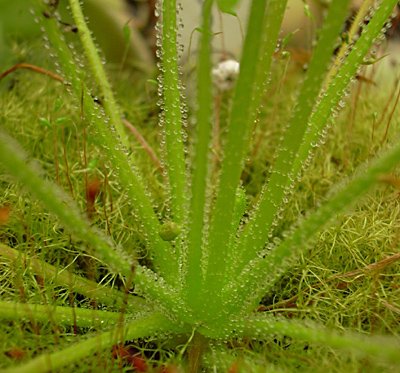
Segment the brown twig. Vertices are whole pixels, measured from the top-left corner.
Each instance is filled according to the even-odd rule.
[[[391,311],[395,313],[400,315],[400,308],[397,307],[383,300],[380,302],[387,308]]]
[[[67,154],[67,148],[65,132],[64,126],[63,125],[61,129],[62,137],[63,159],[64,161],[67,181],[72,197],[74,197],[74,191],[72,181],[70,175],[69,168],[69,164]]]
[[[395,96],[395,93],[397,89],[398,83],[397,81],[394,85],[393,83],[393,89],[389,95],[388,99],[384,107],[378,120],[375,122],[374,129],[378,128],[382,123],[383,122],[388,111],[389,107],[392,102],[392,100]]]
[[[163,168],[156,154],[152,148],[147,142],[145,139],[137,129],[135,126],[126,119],[122,119],[122,121],[126,128],[130,130],[133,135],[135,136],[136,140],[140,143],[142,147],[150,157],[153,162],[156,166],[162,173],[163,169]]]
[[[219,93],[215,98],[215,121],[213,129],[213,149],[214,153],[213,156],[213,161],[214,169],[216,168],[218,164],[221,160],[221,144],[220,140],[221,134],[221,121],[220,123],[221,115],[222,97],[222,93]]]
[[[13,66],[7,70],[0,74],[0,80],[1,80],[13,72],[19,69],[27,69],[47,76],[62,83],[64,83],[64,79],[59,75],[50,71],[35,65],[27,63],[18,63]]]
[[[349,128],[349,137],[351,137],[351,132],[352,134],[354,126],[356,119],[357,111],[362,85],[361,81],[358,81],[356,91],[353,97],[353,103],[351,106],[351,110],[349,111],[350,121],[349,119],[350,124],[348,130]]]
[[[399,80],[398,85],[399,89],[396,97],[395,102],[389,116],[386,126],[384,135],[381,142],[382,144],[387,138],[387,137],[390,125],[391,122],[397,106],[399,102],[400,96],[400,82]]]
[[[361,269],[348,272],[343,274],[339,274],[332,276],[326,280],[329,281],[334,280],[340,278],[344,278],[353,277],[366,274],[373,272],[376,272],[381,271],[386,267],[394,263],[399,260],[400,260],[400,252],[399,252],[383,259],[375,263],[373,263]]]
[[[26,69],[45,75],[62,83],[64,83],[64,79],[59,75],[35,65],[26,63],[18,63],[13,66],[4,72],[0,74],[0,80],[7,76],[13,72],[19,69]],[[148,154],[158,169],[162,172],[163,168],[157,156],[154,151],[144,138],[136,128],[136,127],[127,120],[122,118],[124,124],[133,134],[137,140]],[[81,111],[83,106],[81,102]],[[70,184],[70,189],[72,189],[71,186]],[[81,116],[82,118],[82,111]]]
[[[397,189],[400,189],[400,178],[398,178],[391,174],[383,174],[385,175],[381,175],[378,180],[383,183],[387,184]]]

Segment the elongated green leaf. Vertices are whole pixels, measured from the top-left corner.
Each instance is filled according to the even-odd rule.
[[[211,59],[211,13],[213,0],[206,0],[203,5],[203,22],[201,30],[201,37],[199,58],[197,74],[197,96],[198,106],[196,118],[196,127],[193,166],[193,173],[191,185],[191,202],[188,222],[187,255],[186,261],[187,265],[186,276],[186,294],[189,304],[201,300],[198,296],[200,292],[203,275],[201,265],[202,255],[204,242],[203,241],[205,215],[206,195],[209,167],[209,157],[210,145],[212,134],[212,123],[211,125],[212,110],[211,106],[212,100]]]
[[[217,196],[211,216],[211,221],[207,251],[208,264],[203,296],[207,299],[218,299],[222,284],[225,280],[224,275],[228,263],[226,259],[229,254],[229,249],[227,245],[232,234],[236,193],[249,144],[250,133],[253,126],[254,114],[258,107],[264,81],[258,80],[258,68],[265,68],[265,74],[268,74],[272,58],[276,45],[281,23],[286,5],[286,1],[278,0],[261,1],[254,0],[252,4],[249,18],[248,29],[243,50],[238,81],[236,87],[227,132],[227,137],[223,149],[223,157],[217,190]],[[217,311],[210,310],[210,314]]]
[[[161,47],[162,81],[160,88],[163,93],[163,110],[161,116],[163,122],[166,150],[166,155],[165,159],[167,166],[167,171],[171,196],[171,201],[172,219],[178,224],[182,224],[185,215],[187,202],[186,196],[187,190],[186,182],[187,178],[185,167],[182,120],[182,113],[183,107],[181,103],[180,92],[180,81],[178,67],[177,13],[176,0],[170,0],[166,1],[162,1],[162,49]]]
[[[85,53],[95,80],[100,89],[103,100],[106,113],[109,117],[119,136],[123,145],[128,149],[129,145],[128,138],[120,116],[119,109],[104,69],[103,65],[84,18],[79,0],[69,0],[69,2],[75,23],[78,30],[78,34],[84,47],[83,49]]]
[[[142,291],[151,295],[156,294],[155,299],[162,299],[168,311],[177,312],[180,304],[176,298],[176,294],[168,289],[167,284],[162,287],[163,280],[155,277],[152,271],[141,268],[134,259],[126,256],[120,248],[115,246],[108,237],[91,225],[89,221],[83,217],[78,208],[71,198],[56,185],[42,177],[43,172],[37,164],[32,164],[24,152],[14,140],[0,131],[0,162],[9,174],[13,176],[36,198],[51,212],[56,215],[63,225],[72,233],[88,245],[81,250],[86,250],[107,265],[113,273],[120,273],[128,278],[132,277],[143,285]]]
[[[48,181],[42,177],[43,172],[38,165],[32,164],[25,153],[14,140],[4,133],[0,132],[0,162],[7,172],[12,175],[39,200],[40,200],[47,209],[56,215],[65,226],[74,234],[89,244],[91,252],[95,254],[101,261],[105,263],[116,273],[121,273],[126,276],[129,276],[134,260],[125,258],[122,252],[114,246],[110,239],[106,237],[97,229],[91,226],[88,220],[83,217],[70,197],[54,184]]]
[[[273,221],[277,213],[284,205],[284,201],[287,189],[293,182],[291,167],[295,161],[303,136],[306,131],[309,118],[316,102],[332,57],[332,52],[348,11],[348,1],[332,1],[325,22],[319,35],[319,39],[311,60],[293,115],[285,134],[284,140],[278,147],[276,160],[272,170],[270,178],[263,188],[260,199],[251,219],[245,227],[239,240],[235,261],[232,265],[236,268],[240,268],[255,256],[268,239]]]
[[[114,345],[122,343],[126,340],[130,340],[147,337],[158,334],[172,332],[177,333],[185,331],[182,328],[176,325],[159,313],[144,316],[125,325],[118,326],[112,330],[94,335],[87,339],[74,344],[57,352],[44,354],[37,357],[25,364],[5,370],[2,372],[24,373],[57,371],[88,356],[110,348]]]
[[[332,116],[344,94],[347,87],[356,74],[359,67],[363,62],[365,57],[376,39],[378,38],[385,23],[390,16],[397,2],[396,0],[383,0],[377,8],[376,12],[365,28],[349,54],[340,67],[324,93],[318,106],[313,113],[308,126],[309,128],[303,139],[300,149],[298,151],[298,155],[293,165],[293,175],[298,175],[302,168],[303,164],[302,160],[306,159],[318,143],[324,128],[329,124],[330,116]]]
[[[13,321],[28,321],[44,323],[46,324],[50,322],[56,325],[75,325],[79,327],[91,327],[95,328],[109,326],[115,326],[121,318],[121,314],[117,312],[113,312],[97,310],[47,305],[20,303],[0,301],[0,319]]]
[[[268,315],[259,315],[242,322],[242,327],[238,327],[241,336],[260,339],[269,339],[273,335],[277,335],[281,337],[289,337],[305,341],[312,344],[319,344],[332,347],[336,349],[350,351],[361,356],[379,358],[392,363],[400,364],[400,357],[399,353],[400,345],[398,339],[378,336],[363,336],[353,333],[340,333],[336,331],[325,328],[323,326],[310,322],[305,322],[293,320],[277,319]]]
[[[323,228],[340,214],[348,209],[374,186],[379,182],[381,176],[388,172],[400,163],[400,141],[370,166],[366,165],[360,166],[357,175],[333,194],[328,200],[306,218],[300,221],[296,228],[291,232],[285,235],[285,239],[276,246],[268,249],[247,265],[240,276],[231,284],[226,294],[227,301],[236,304],[231,307],[245,308],[246,312],[255,308],[260,300],[271,288],[280,275],[290,264],[290,259],[307,249],[307,244],[314,239]],[[245,297],[250,301],[244,302]]]
[[[39,259],[31,258],[25,254],[0,243],[0,256],[10,259],[15,263],[19,262],[22,265],[28,267],[36,274],[41,276],[44,281],[48,281],[60,286],[62,286],[71,291],[81,294],[102,304],[119,309],[123,308],[129,311],[133,312],[146,309],[148,305],[144,299],[138,297],[128,296],[122,292],[115,289],[100,285],[95,282],[74,274],[64,268],[61,270]]]
[[[137,169],[135,169],[129,160],[123,147],[110,124],[105,119],[99,107],[95,105],[83,79],[84,75],[80,68],[71,62],[74,58],[61,35],[55,19],[46,19],[42,20],[47,37],[55,50],[66,80],[66,84],[70,86],[76,99],[79,103],[85,119],[92,123],[94,128],[93,135],[96,142],[100,144],[118,179],[123,188],[126,188],[128,196],[137,220],[140,222],[139,227],[148,244],[148,248],[157,268],[167,281],[173,282],[177,281],[178,265],[177,260],[171,260],[173,253],[170,244],[162,240],[159,235],[160,225],[144,183]],[[41,0],[37,0],[41,10],[46,11]]]

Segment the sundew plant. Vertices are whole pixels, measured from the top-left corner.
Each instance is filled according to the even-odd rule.
[[[307,173],[313,155],[337,117],[361,67],[371,60],[370,49],[383,40],[397,0],[364,1],[348,32],[343,36],[343,25],[349,15],[350,0],[334,0],[329,2],[309,61],[302,72],[300,87],[285,109],[289,112],[271,151],[274,155],[258,189],[251,197],[242,178],[253,152],[253,136],[261,122],[273,122],[266,109],[273,83],[274,62],[285,41],[280,39],[281,24],[287,4],[286,0],[249,0],[249,15],[237,81],[221,112],[215,112],[215,93],[212,80],[212,9],[233,13],[236,1],[203,0],[196,69],[195,107],[191,110],[186,102],[179,57],[179,6],[175,0],[161,0],[156,5],[157,23],[159,126],[154,130],[161,134],[162,176],[154,176],[134,152],[122,119],[127,107],[119,106],[83,14],[83,7],[78,0],[68,0],[73,22],[67,25],[58,13],[58,0],[32,2],[49,52],[57,60],[58,95],[67,90],[74,99],[67,111],[61,100],[54,98],[55,111],[64,115],[40,120],[50,133],[57,134],[53,124],[66,126],[70,116],[83,135],[75,136],[63,129],[64,143],[73,148],[84,142],[110,170],[108,184],[124,198],[126,216],[112,216],[104,221],[94,218],[92,210],[83,211],[82,202],[74,193],[74,181],[68,175],[65,192],[59,177],[53,180],[45,175],[55,159],[31,160],[30,151],[39,154],[37,149],[25,149],[11,136],[18,136],[0,129],[0,165],[8,176],[1,179],[5,197],[14,193],[16,180],[25,193],[16,198],[27,210],[38,201],[50,214],[31,219],[31,239],[1,241],[2,274],[0,318],[4,320],[2,336],[13,335],[1,345],[7,356],[2,367],[14,372],[36,372],[72,370],[124,371],[128,357],[136,370],[150,371],[150,365],[133,358],[127,346],[132,346],[165,371],[184,369],[191,371],[260,371],[266,367],[284,370],[294,353],[290,346],[302,350],[325,351],[322,359],[336,359],[335,351],[342,351],[345,360],[369,370],[381,365],[389,369],[400,362],[400,344],[394,335],[369,335],[348,330],[325,327],[317,318],[268,311],[268,302],[273,302],[279,284],[299,258],[304,258],[325,229],[379,183],[398,185],[398,180],[391,174],[400,161],[400,142],[392,141],[374,158],[359,166],[352,176],[335,185],[308,211],[299,211],[297,221],[285,220],[303,174]],[[95,182],[88,181],[90,154],[83,147],[84,169],[79,175],[85,179],[86,199],[106,204],[107,188],[97,194]],[[112,232],[108,221],[113,218],[122,220],[123,229]],[[221,113],[226,116],[218,133],[214,124]],[[291,369],[308,364],[305,354]],[[67,149],[64,145],[64,167],[68,168]],[[83,55],[73,45],[79,38]],[[50,238],[46,236],[43,224],[52,232]],[[282,90],[294,88],[289,84],[280,86]],[[221,148],[216,155],[216,136]],[[135,240],[125,239],[133,232]],[[70,175],[77,165],[70,164]]]

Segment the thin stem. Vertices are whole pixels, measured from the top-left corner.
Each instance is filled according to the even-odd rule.
[[[392,120],[396,109],[398,105],[400,97],[400,80],[398,86],[399,87],[398,92],[396,96],[395,101],[389,115],[386,126],[384,135],[381,141],[381,143],[385,142],[386,141],[390,126]]]
[[[96,82],[101,92],[106,113],[109,117],[119,136],[123,145],[128,149],[129,147],[129,141],[123,125],[120,118],[119,109],[104,69],[103,64],[100,58],[89,29],[86,24],[79,0],[69,0],[70,5],[73,17],[77,27],[79,36],[83,45],[83,49]]]
[[[153,163],[157,168],[159,170],[163,173],[164,173],[161,163],[152,147],[149,144],[140,132],[131,122],[126,119],[122,119],[123,123],[127,129],[131,132],[142,147],[149,156]]]
[[[209,345],[209,341],[205,337],[200,334],[195,332],[190,344],[188,352],[188,373],[197,373],[201,371],[201,366],[202,358]]]
[[[60,75],[56,74],[51,71],[47,70],[35,65],[27,63],[17,63],[7,70],[0,74],[0,80],[1,80],[13,72],[19,69],[27,69],[47,76],[62,83],[64,83],[63,79]]]

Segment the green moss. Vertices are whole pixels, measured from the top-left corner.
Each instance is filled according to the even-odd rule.
[[[382,335],[399,335],[400,290],[397,284],[400,268],[398,260],[400,213],[396,183],[387,178],[379,186],[357,205],[352,213],[341,213],[335,227],[326,229],[297,258],[261,302],[260,311],[287,319],[300,320],[307,319],[337,330]],[[152,266],[151,255],[146,248],[146,238],[116,171],[100,149],[88,123],[81,116],[81,109],[63,85],[30,71],[18,71],[0,83],[0,121],[2,129],[13,135],[46,172],[42,177],[55,182],[70,194],[90,219],[91,224],[124,248],[127,257],[143,265]],[[1,321],[0,329],[1,368],[12,367],[21,362],[10,353],[16,348],[23,351],[22,363],[28,361],[44,352],[60,351],[74,341],[87,339],[86,334],[100,332],[103,328],[95,323],[91,326],[65,326],[52,319],[51,305],[74,306],[79,314],[79,308],[118,311],[122,320],[130,315],[124,307],[94,301],[89,296],[78,294],[72,286],[64,286],[52,279],[44,279],[22,259],[12,260],[0,255],[0,294],[2,300],[26,303],[38,303],[49,307],[49,323],[37,322],[33,316],[27,320]],[[347,100],[350,107],[355,95],[359,95],[355,114],[348,108],[342,112],[293,192],[280,222],[274,229],[274,236],[285,239],[285,233],[299,218],[319,206],[330,189],[353,172],[356,167],[380,152],[385,129],[383,125],[373,131],[371,119],[384,110],[388,97],[374,94],[379,88],[356,82]],[[117,290],[123,299],[128,299],[127,289],[132,293],[131,278],[113,273],[87,250],[87,244],[67,230],[35,200],[22,193],[25,185],[17,185],[5,172],[0,172],[0,207],[10,206],[10,214],[0,227],[0,242],[40,261],[53,264],[60,271],[74,273]],[[205,352],[203,364],[206,369],[224,371],[236,366],[243,371],[295,371],[392,371],[395,367],[391,363],[368,357],[361,358],[353,351],[338,351],[333,348],[288,337],[272,336],[262,343],[246,338],[212,342],[210,350]],[[274,62],[272,82],[264,105],[252,141],[252,147],[241,177],[250,205],[254,205],[273,161],[274,152],[289,115],[288,111],[304,73],[278,56]],[[157,123],[158,108],[155,104],[157,94],[151,84],[141,74],[109,68],[109,72],[123,112],[134,125],[159,155],[161,136]],[[171,364],[187,367],[186,357],[196,353],[190,334],[184,328],[182,336],[161,335],[156,339],[141,339],[130,342],[149,365]],[[159,220],[169,216],[163,176],[133,136],[129,135],[131,156],[145,177]],[[122,362],[112,356],[110,349],[104,349],[68,367],[82,372],[101,367],[108,371],[121,371]],[[227,115],[232,99],[228,93],[223,98],[221,114],[222,134],[228,125]],[[395,114],[386,142],[395,143],[400,123]],[[32,55],[41,56],[41,50],[31,50]],[[190,136],[194,130],[189,126],[186,130]],[[143,303],[143,314],[147,309]]]

